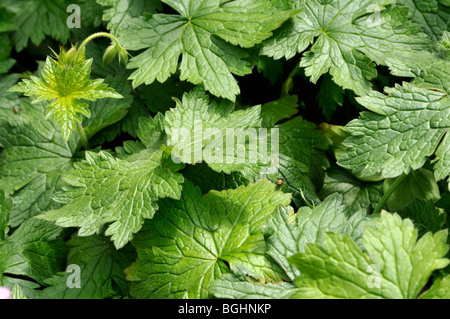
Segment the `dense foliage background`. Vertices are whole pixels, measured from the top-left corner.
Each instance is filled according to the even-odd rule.
[[[444,0],[79,0],[1,0],[0,13],[0,286],[12,289],[14,298],[450,298],[447,213],[450,209],[449,183],[450,165],[450,1]],[[228,129],[279,129],[279,164],[274,171],[265,171],[267,163],[237,163],[238,155],[249,149],[249,140],[233,151],[233,164],[186,158],[175,164],[172,154],[186,141],[175,133],[182,128],[193,134],[195,122],[223,133]],[[84,39],[99,31],[114,35],[130,55],[127,66],[115,56],[104,66],[104,51],[116,41],[101,36],[85,46],[85,56],[76,53]],[[69,4],[76,4],[81,12],[80,28],[68,26],[79,18]],[[196,141],[205,150],[211,136]]]

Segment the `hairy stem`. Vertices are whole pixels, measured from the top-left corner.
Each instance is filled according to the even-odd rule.
[[[78,49],[77,56],[75,57],[78,57],[78,55],[81,51],[87,44],[89,42],[95,38],[100,37],[106,37],[111,39],[115,42],[117,46],[120,46],[120,44],[117,38],[114,36],[108,33],[104,32],[99,32],[91,35],[84,40]]]
[[[376,207],[373,213],[374,214],[379,214],[392,194],[398,187],[403,181],[405,179],[407,175],[406,174],[402,174],[404,175],[399,176],[395,181],[384,194],[380,201]]]
[[[87,136],[86,135],[83,127],[81,123],[77,122],[77,130],[79,134],[81,143],[85,150],[89,150],[90,148],[90,147]]]

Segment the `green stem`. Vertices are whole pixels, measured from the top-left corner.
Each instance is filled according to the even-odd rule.
[[[87,136],[86,135],[83,126],[80,124],[82,123],[77,122],[77,130],[79,134],[81,143],[85,150],[89,150],[90,148],[90,147]]]
[[[293,79],[300,69],[300,63],[297,63],[295,67],[288,76],[283,84],[282,89],[281,97],[288,95],[290,89],[289,87],[290,85],[293,81]]]
[[[77,52],[76,58],[78,58],[78,54],[80,53],[82,48],[84,48],[87,44],[89,42],[95,38],[100,37],[106,37],[111,39],[115,42],[117,46],[120,46],[120,44],[117,38],[110,34],[105,32],[99,32],[91,35],[84,40],[78,49]]]
[[[374,214],[379,214],[392,194],[398,187],[408,175],[404,174],[400,176],[395,180],[395,181],[384,194],[380,201],[376,207],[373,213]]]

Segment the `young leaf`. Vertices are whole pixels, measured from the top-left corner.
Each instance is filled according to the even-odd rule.
[[[447,94],[418,88],[404,82],[403,86],[396,85],[393,89],[386,89],[386,95],[376,92],[370,93],[367,97],[359,98],[359,102],[374,113],[362,112],[360,118],[352,121],[346,126],[353,135],[345,140],[346,152],[339,160],[340,165],[353,170],[357,174],[363,177],[381,173],[384,178],[393,178],[405,173],[409,173],[410,169],[417,170],[425,164],[426,159],[444,145],[441,141],[450,127],[449,115],[450,109],[450,99]],[[446,162],[441,163],[446,166]]]
[[[291,10],[280,10],[275,1],[265,0],[238,0],[226,1],[210,0],[206,1],[196,0],[192,1],[184,0],[163,0],[167,4],[177,11],[180,15],[158,14],[148,14],[138,19],[131,19],[127,22],[129,27],[119,32],[119,39],[128,50],[147,50],[131,59],[129,68],[137,69],[131,76],[135,87],[143,83],[150,84],[157,80],[164,83],[177,69],[179,58],[182,54],[180,79],[196,84],[203,83],[206,89],[216,96],[223,97],[234,101],[240,91],[236,80],[232,74],[242,76],[251,72],[250,64],[242,59],[248,54],[232,45],[249,48],[271,36],[271,32],[295,12]]]
[[[227,273],[238,267],[244,267],[256,278],[264,282],[277,282],[281,280],[281,270],[271,260],[264,256],[265,244],[262,229],[268,217],[272,216],[277,205],[288,205],[291,196],[275,190],[275,185],[267,181],[263,180],[257,183],[234,190],[220,192],[212,191],[202,198],[200,190],[189,183],[184,184],[181,201],[165,200],[160,201],[161,209],[152,221],[147,222],[142,230],[136,236],[133,242],[138,251],[138,260],[127,271],[129,280],[133,281],[131,291],[135,298],[205,298],[209,297],[208,286],[223,273]]]
[[[90,117],[91,114],[87,104],[80,101],[82,99],[90,101],[108,97],[113,98],[123,98],[113,89],[104,84],[102,79],[90,80],[92,59],[84,61],[84,53],[79,55],[82,56],[76,61],[72,59],[73,51],[77,52],[75,47],[66,52],[63,48],[56,61],[52,57],[47,57],[45,65],[41,73],[42,79],[35,76],[31,76],[10,89],[11,91],[22,92],[27,96],[34,96],[33,103],[37,103],[43,101],[51,101],[46,113],[47,117],[54,116],[56,122],[59,126],[63,134],[64,140],[67,141],[78,123],[81,123],[82,119],[81,114]]]
[[[157,200],[164,197],[179,198],[181,191],[182,175],[175,173],[183,166],[171,164],[161,147],[165,140],[165,136],[161,131],[161,119],[157,116],[155,119],[143,120],[138,134],[145,147],[135,143],[127,143],[121,151],[122,157],[116,158],[103,150],[98,153],[86,152],[86,161],[74,164],[74,169],[63,173],[63,179],[67,186],[66,190],[55,195],[56,199],[66,205],[58,209],[44,213],[38,218],[55,221],[57,225],[64,227],[80,227],[79,236],[90,236],[99,231],[103,225],[111,223],[106,230],[105,235],[112,236],[112,240],[118,249],[124,246],[142,226],[144,219],[152,218],[158,207]],[[124,154],[129,150],[131,154]]]
[[[450,261],[444,257],[448,251],[447,238],[447,231],[440,231],[434,234],[428,233],[418,240],[418,232],[410,220],[403,220],[396,214],[383,213],[380,219],[375,221],[375,225],[366,227],[363,234],[363,243],[366,253],[361,251],[350,237],[331,233],[324,236],[323,245],[311,244],[307,246],[305,252],[293,256],[288,260],[300,269],[301,275],[294,281],[297,287],[307,287],[316,291],[314,298],[369,298],[408,299],[417,297],[427,282],[433,270],[444,268]]]
[[[385,9],[388,5],[396,2],[391,0],[332,0],[328,1],[310,0],[305,0],[303,10],[290,21],[281,27],[274,36],[263,45],[262,54],[279,59],[283,57],[289,59],[306,49],[313,42],[312,48],[303,55],[300,66],[305,68],[305,74],[310,77],[312,82],[316,83],[320,76],[328,72],[332,75],[334,81],[343,88],[352,90],[359,95],[363,95],[371,89],[370,80],[378,76],[373,61],[381,65],[403,64],[407,69],[408,65],[402,58],[405,53],[429,49],[431,43],[424,34],[419,33],[420,27],[405,20],[407,8],[391,7]],[[404,75],[397,72],[396,75]]]

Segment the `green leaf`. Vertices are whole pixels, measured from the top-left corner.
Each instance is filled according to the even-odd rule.
[[[216,102],[210,100],[201,87],[198,87],[191,92],[183,95],[182,101],[176,100],[176,107],[167,112],[164,119],[164,127],[168,137],[168,144],[172,147],[172,157],[175,161],[189,164],[193,164],[204,161],[215,171],[229,174],[240,170],[245,176],[258,174],[262,167],[269,169],[272,159],[277,155],[267,150],[266,154],[261,152],[262,147],[266,145],[267,149],[271,148],[268,137],[264,140],[261,130],[260,106],[251,107],[245,110],[234,111],[235,105],[228,101]]]
[[[279,121],[290,118],[298,112],[298,97],[295,95],[288,95],[283,97],[278,100],[267,103],[262,105],[261,110],[262,123],[262,127],[271,128],[275,126]]]
[[[369,176],[380,173],[385,178],[394,178],[404,173],[421,168],[425,163],[427,157],[435,153],[443,137],[447,132],[450,125],[449,117],[450,107],[450,98],[444,93],[417,88],[405,82],[402,87],[398,85],[394,88],[386,89],[386,95],[376,92],[370,93],[367,97],[359,98],[358,102],[375,113],[363,112],[359,119],[354,120],[347,125],[347,128],[353,135],[345,140],[346,152],[339,160],[341,166],[351,169],[357,174],[363,176]]]
[[[263,284],[254,283],[249,280],[242,279],[233,274],[226,274],[222,276],[211,285],[209,290],[216,298],[223,299],[287,299],[299,289],[290,283],[284,282],[276,284],[269,283]]]
[[[204,1],[196,0],[192,1],[184,0],[165,0],[164,2],[177,11],[180,15],[158,14],[147,14],[141,18],[128,20],[128,28],[119,32],[119,39],[128,50],[147,50],[131,59],[128,68],[137,69],[131,76],[135,87],[143,83],[150,84],[157,80],[164,83],[177,69],[179,58],[182,54],[180,79],[196,84],[203,83],[206,89],[214,95],[234,101],[236,96],[240,91],[236,80],[232,74],[242,76],[251,72],[250,64],[242,59],[248,54],[232,45],[248,48],[261,42],[272,35],[272,31],[292,15],[293,11],[280,10],[274,1],[266,0],[257,1],[251,0],[238,0],[226,1],[212,0]]]
[[[49,286],[42,291],[40,297],[47,299],[103,299],[116,296],[120,293],[115,287],[122,287],[126,292],[129,288],[126,282],[123,269],[127,267],[135,254],[129,249],[124,249],[117,251],[110,241],[101,236],[92,236],[83,238],[74,236],[68,242],[69,251],[67,261],[67,265],[76,265],[80,267],[80,288],[69,288],[67,284],[70,280],[71,272],[63,272],[45,281]],[[123,250],[127,250],[126,254]]]
[[[183,94],[186,92],[189,92],[195,87],[190,83],[177,80],[175,74],[163,83],[158,82],[154,82],[150,85],[146,86],[142,86],[136,89],[139,95],[144,101],[149,110],[155,114],[160,113],[165,114],[165,112],[169,110],[173,104],[173,98],[182,99]]]
[[[67,27],[66,22],[68,15],[66,11],[67,5],[64,0],[2,0],[0,6],[8,10],[15,15],[13,19],[16,26],[12,39],[15,44],[16,51],[22,51],[28,44],[29,40],[37,46],[43,41],[46,35],[50,36],[56,40],[64,44],[69,38],[69,33],[70,29]]]
[[[342,106],[344,97],[344,90],[339,86],[335,83],[330,75],[326,74],[323,78],[320,85],[319,91],[316,98],[319,102],[318,104],[326,118],[330,121],[331,117],[336,110],[338,106]]]
[[[97,2],[104,7],[109,8],[104,10],[103,19],[104,21],[108,21],[107,27],[113,35],[117,34],[119,29],[126,28],[128,25],[128,21],[141,15],[144,13],[156,13],[156,10],[161,10],[162,8],[160,0],[97,0]]]
[[[145,219],[152,218],[158,207],[157,200],[164,197],[179,198],[181,191],[182,175],[175,172],[182,167],[170,163],[161,147],[164,143],[165,137],[161,130],[160,117],[154,119],[142,120],[138,135],[146,147],[131,142],[124,145],[122,152],[123,156],[116,158],[103,150],[98,153],[86,152],[86,160],[75,164],[73,170],[67,171],[62,174],[66,187],[64,191],[57,193],[55,199],[66,205],[58,209],[47,212],[38,216],[43,219],[55,221],[57,225],[64,227],[80,227],[78,236],[89,236],[95,234],[106,224],[111,223],[106,229],[105,236],[112,236],[112,240],[118,249],[122,247],[140,230]]]
[[[7,198],[3,189],[0,189],[0,242],[6,240],[6,237],[8,233],[8,226],[10,215],[10,214],[12,207],[12,201],[8,196]]]
[[[4,34],[0,34],[0,74],[5,73],[7,73],[11,67],[15,64],[15,60],[11,58],[9,58],[11,51],[11,44],[8,35]]]
[[[11,214],[10,225],[15,228],[24,220],[48,209],[55,208],[58,204],[50,200],[59,182],[59,172],[72,167],[72,156],[76,149],[78,139],[75,135],[66,144],[56,123],[44,119],[45,103],[31,104],[28,99],[21,99],[20,104],[17,108],[21,111],[16,114],[11,110],[7,110],[6,116],[0,116],[0,142],[3,148],[0,158],[0,188],[4,189],[7,194],[15,194],[12,198],[14,204]]]
[[[267,246],[266,254],[272,258],[284,271],[290,282],[282,282],[275,284],[268,283],[266,284],[255,281],[249,276],[236,271],[232,274],[222,276],[211,285],[210,292],[219,298],[295,298],[298,293],[303,296],[310,293],[310,289],[297,288],[292,284],[292,280],[301,273],[287,261],[289,257],[305,250],[307,243],[321,243],[325,234],[329,232],[350,233],[352,237],[359,241],[361,236],[363,226],[370,222],[365,217],[364,213],[360,212],[349,217],[347,208],[342,205],[342,195],[332,195],[319,205],[313,208],[303,207],[295,215],[292,208],[280,206],[276,208],[276,213],[268,220],[265,233]]]
[[[299,207],[303,206],[306,200],[307,203],[315,203],[319,201],[316,190],[322,187],[325,173],[325,169],[329,164],[324,152],[328,148],[330,141],[318,130],[316,130],[316,125],[303,119],[301,116],[274,127],[279,130],[279,164],[275,173],[261,175],[275,183],[280,179],[283,183],[280,190],[293,194],[293,201]]]
[[[450,299],[450,275],[446,276],[447,277],[437,279],[431,287],[430,289],[429,289],[418,298],[423,299]]]
[[[281,204],[288,205],[291,196],[275,190],[275,185],[267,181],[263,180],[248,186],[221,192],[212,191],[202,198],[200,190],[189,183],[184,184],[181,201],[165,200],[160,201],[161,209],[152,221],[147,222],[144,227],[136,236],[133,242],[138,251],[138,260],[127,270],[128,278],[132,283],[131,294],[137,298],[205,298],[210,296],[208,289],[209,285],[222,274],[232,272],[235,268],[244,267],[254,277],[263,282],[280,282],[282,272],[273,262],[264,255],[265,245],[262,229],[267,219],[274,214],[275,207]]]
[[[402,65],[408,68],[408,64],[402,57],[409,52],[431,49],[430,42],[425,35],[419,32],[420,27],[412,24],[405,19],[407,8],[392,7],[388,5],[396,2],[389,0],[333,0],[328,1],[310,0],[305,0],[303,10],[290,21],[282,26],[273,37],[263,45],[262,54],[279,59],[283,57],[288,59],[305,50],[313,43],[312,48],[304,54],[299,66],[305,67],[305,74],[310,77],[312,82],[316,83],[320,76],[329,72],[337,84],[343,88],[352,90],[359,95],[363,95],[371,89],[370,80],[378,76],[373,62],[382,65]],[[396,75],[405,75],[396,71]]]
[[[392,67],[399,68],[400,73],[405,73],[405,76],[415,77],[412,83],[414,86],[432,90],[439,90],[448,94],[450,94],[450,60],[442,59],[431,53],[427,52],[410,52],[408,59],[408,67],[403,67],[400,65],[396,65]]]
[[[19,228],[15,230],[13,234],[4,241],[0,242],[0,282],[5,277],[9,277],[8,274],[22,276],[26,276],[42,284],[46,278],[51,276],[63,267],[66,257],[65,244],[58,237],[63,229],[56,227],[50,223],[41,220],[33,219],[29,219],[21,224]]]
[[[402,220],[397,214],[382,213],[381,218],[375,221],[375,225],[366,227],[363,234],[363,244],[366,252],[362,252],[350,237],[331,233],[325,235],[322,246],[318,244],[311,244],[307,246],[305,252],[295,255],[289,259],[303,274],[294,281],[297,287],[306,287],[315,290],[315,298],[349,298],[353,299],[370,298],[408,299],[417,297],[425,285],[434,270],[444,268],[450,261],[444,257],[448,251],[447,238],[447,231],[440,231],[434,234],[428,233],[418,240],[418,232],[410,220]]]
[[[398,4],[408,7],[410,10],[408,16],[412,21],[420,25],[425,33],[435,42],[440,40],[444,31],[448,29],[448,25],[450,18],[450,9],[444,6],[439,4],[437,0],[400,0]]]
[[[92,101],[102,98],[123,98],[113,89],[104,84],[102,79],[89,80],[91,70],[92,58],[83,62],[70,65],[64,63],[65,51],[62,50],[57,61],[47,56],[45,65],[42,71],[42,79],[35,76],[30,76],[30,79],[25,79],[11,89],[11,91],[22,92],[27,96],[34,96],[33,103],[37,103],[43,101],[51,101],[46,113],[47,117],[54,116],[56,122],[59,126],[63,134],[65,141],[67,141],[78,123],[82,122],[81,114],[90,117],[91,115],[87,104],[80,101],[82,99]]]
[[[201,189],[204,194],[209,192],[211,190],[215,190],[220,191],[230,189],[234,189],[240,186],[248,185],[251,182],[246,178],[239,172],[235,172],[230,174],[220,173],[213,170],[205,163],[200,163],[202,164],[190,165],[183,170],[183,176],[188,180]]]
[[[321,198],[325,198],[333,194],[341,194],[343,197],[343,202],[350,212],[354,213],[362,209],[367,212],[369,212],[374,208],[380,200],[383,194],[382,191],[382,184],[380,183],[364,182],[353,176],[343,169],[334,166],[327,170],[323,188],[320,193]]]
[[[341,195],[334,194],[328,197],[321,203],[317,206],[313,208],[303,207],[295,214],[287,208],[279,207],[277,212],[274,217],[269,220],[267,228],[267,235],[271,235],[267,238],[267,254],[277,262],[283,269],[288,277],[291,281],[300,274],[299,270],[288,262],[288,258],[297,253],[304,252],[307,244],[312,243],[321,244],[326,233],[331,232],[346,234],[350,234],[356,240],[360,240],[362,228],[366,223],[365,213],[359,212],[350,217],[349,212],[347,207],[343,205],[343,199]]]
[[[5,116],[12,115],[14,111],[13,107],[15,107],[18,112],[20,103],[19,99],[20,93],[6,91],[11,88],[20,78],[19,74],[9,74],[4,76],[0,76],[0,117]],[[4,112],[9,109],[9,114]]]
[[[434,233],[444,228],[446,218],[446,214],[441,213],[438,209],[435,208],[432,202],[421,200],[415,200],[404,209],[399,212],[399,215],[404,219],[408,218],[412,220],[415,226],[418,230],[419,237],[426,233],[430,231]]]
[[[401,182],[390,196],[386,203],[388,210],[397,212],[403,209],[413,202],[414,199],[421,200],[425,200],[435,202],[440,199],[440,194],[439,187],[433,176],[433,172],[423,168],[422,168],[407,175],[405,179]],[[386,193],[396,179],[386,179],[383,184],[383,192]]]
[[[120,99],[115,99],[107,98],[88,103],[91,115],[90,117],[83,120],[83,126],[85,129],[85,134],[89,139],[102,129],[106,128],[122,119],[126,116],[133,101],[133,97],[131,94],[131,86],[125,74],[119,74],[114,76],[106,76],[105,80],[111,88],[120,94],[124,98]]]

